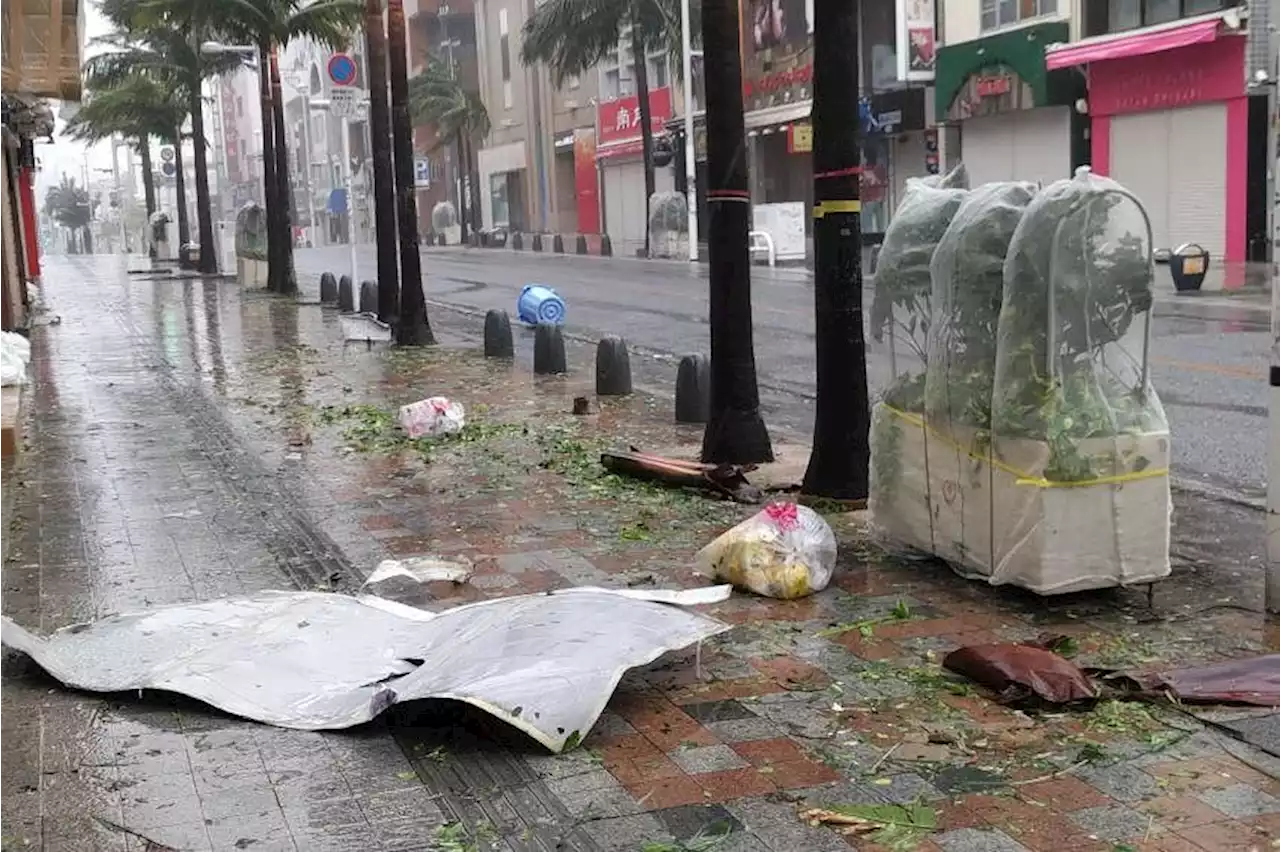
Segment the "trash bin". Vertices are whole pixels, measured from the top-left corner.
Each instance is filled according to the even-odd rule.
[[[185,268],[194,268],[199,266],[201,253],[200,246],[198,243],[190,242],[180,247],[179,254],[179,264]]]
[[[1209,266],[1209,253],[1198,244],[1182,244],[1170,253],[1168,263],[1175,288],[1178,292],[1188,292],[1200,290]]]
[[[539,284],[529,284],[522,289],[517,302],[517,314],[520,321],[529,325],[536,325],[540,323],[563,324],[566,311],[563,301],[553,289]]]

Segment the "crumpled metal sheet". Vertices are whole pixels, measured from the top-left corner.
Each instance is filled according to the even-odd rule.
[[[286,728],[310,730],[342,729],[368,722],[394,703],[431,698],[471,703],[518,728],[556,753],[587,735],[625,671],[728,630],[730,625],[674,605],[710,603],[728,597],[728,586],[688,592],[580,589],[478,602],[435,614],[374,597],[311,592],[270,592],[116,616],[65,628],[43,639],[3,617],[0,632],[2,644],[23,652],[68,687],[101,692],[153,689],[185,694],[235,715]]]

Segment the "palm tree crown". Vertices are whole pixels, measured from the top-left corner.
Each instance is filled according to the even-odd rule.
[[[486,136],[490,129],[490,118],[478,93],[467,91],[451,72],[447,64],[432,56],[421,72],[409,81],[409,104],[411,113],[416,121],[434,125],[441,144],[458,135],[473,136]]]

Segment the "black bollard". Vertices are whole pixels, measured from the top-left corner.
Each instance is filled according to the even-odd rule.
[[[608,257],[612,256],[612,245],[610,236],[607,234],[601,235],[601,245],[600,256]]]
[[[437,239],[437,244],[442,247],[447,245],[446,235],[443,232],[438,234]]]
[[[519,232],[512,233],[511,244],[513,250],[523,250],[523,235]]]
[[[534,349],[534,372],[539,375],[562,374],[567,373],[567,362],[565,346],[561,326],[549,323],[539,323],[536,327]]]
[[[377,282],[367,280],[361,283],[359,298],[359,312],[377,314],[378,310],[378,286]]]
[[[336,303],[339,297],[337,280],[333,274],[329,272],[325,272],[320,276],[319,288],[320,300],[322,304],[329,304]]]
[[[513,334],[509,317],[505,311],[494,309],[488,311],[485,316],[484,331],[484,357],[503,358],[514,358]]]
[[[678,423],[706,423],[709,417],[710,401],[710,362],[701,355],[689,355],[682,358],[679,364],[676,389],[675,418]]]
[[[623,338],[615,336],[607,336],[599,341],[597,350],[596,369],[596,393],[600,396],[624,396],[632,393],[632,381],[627,344]]]
[[[337,300],[339,310],[346,313],[354,312],[355,308],[355,297],[352,280],[348,275],[343,275],[339,280]]]
[[[576,253],[579,255],[584,255],[588,254],[588,243],[585,235],[579,234],[576,240]]]
[[[532,238],[532,242],[531,247],[534,252],[543,252],[542,233],[535,233]]]
[[[553,251],[556,253],[564,253],[564,244],[562,235],[556,234],[553,238]]]

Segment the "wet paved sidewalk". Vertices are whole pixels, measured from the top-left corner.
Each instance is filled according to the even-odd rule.
[[[397,708],[384,723],[348,733],[311,734],[254,725],[166,696],[98,696],[67,693],[25,661],[6,653],[3,674],[3,849],[508,850],[811,850],[866,849],[1210,852],[1274,848],[1280,829],[1279,761],[1177,711],[1108,703],[1088,712],[1031,716],[1003,708],[938,670],[939,655],[960,644],[1070,633],[1087,662],[1144,667],[1256,653],[1276,643],[1253,608],[1260,599],[1261,519],[1243,508],[1179,500],[1175,578],[1159,587],[1151,610],[1142,591],[1043,600],[969,584],[934,566],[906,563],[870,545],[858,516],[830,516],[843,542],[836,587],[790,604],[740,595],[710,611],[738,627],[700,651],[629,675],[582,749],[549,757],[477,715],[439,706]],[[62,324],[35,329],[29,449],[19,470],[11,558],[3,569],[4,613],[43,631],[113,612],[269,589],[354,587],[379,559],[428,553],[471,558],[477,573],[469,585],[392,586],[386,594],[424,608],[575,585],[694,587],[691,553],[751,510],[605,477],[595,461],[602,446],[693,447],[699,434],[669,425],[669,401],[632,397],[580,419],[564,413],[590,383],[590,351],[575,346],[569,378],[533,380],[524,364],[488,364],[475,353],[476,318],[442,311],[433,317],[442,347],[418,353],[342,348],[333,314],[216,282],[127,277],[110,258],[50,259],[45,295]],[[937,830],[850,838],[800,819],[804,804],[923,803],[938,816]],[[432,445],[400,439],[390,421],[397,405],[437,393],[464,401],[471,424],[458,439]]]

